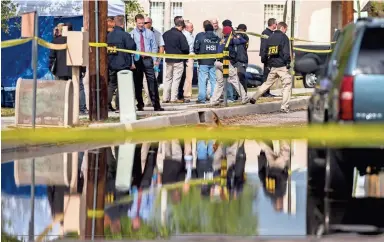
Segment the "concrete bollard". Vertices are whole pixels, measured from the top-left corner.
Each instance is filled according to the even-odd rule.
[[[119,100],[120,112],[120,123],[127,124],[137,120],[135,105],[135,92],[132,72],[128,70],[124,70],[119,72],[118,73]],[[115,186],[117,190],[122,191],[129,191],[131,184],[132,171],[136,146],[135,144],[125,144],[119,146],[119,150],[117,159],[118,163]]]
[[[122,123],[126,124],[133,121],[137,120],[135,104],[135,92],[132,72],[128,70],[123,70],[119,72],[118,73],[118,83],[120,114],[120,123]]]
[[[125,144],[119,146],[119,150],[117,160],[118,164],[117,165],[116,179],[115,184],[116,190],[124,192],[128,191],[130,189],[132,180],[131,181],[132,176],[132,172],[134,160],[134,158],[136,146],[135,144]]]

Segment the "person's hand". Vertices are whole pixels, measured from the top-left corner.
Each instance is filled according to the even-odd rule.
[[[134,64],[133,63],[131,66],[131,70],[137,69],[136,68]]]
[[[291,68],[290,64],[287,64],[286,66],[288,70]]]
[[[154,66],[159,66],[160,62],[161,61],[155,61],[154,64]]]

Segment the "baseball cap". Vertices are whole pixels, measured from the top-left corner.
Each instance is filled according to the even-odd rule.
[[[229,35],[232,31],[232,27],[228,26],[226,26],[222,29],[224,30],[222,31],[224,35]]]
[[[223,27],[230,26],[228,27],[232,27],[232,21],[231,21],[227,19],[222,22]]]
[[[247,30],[247,26],[244,24],[239,24],[237,28],[237,30],[242,29],[240,30],[245,30],[246,31]]]

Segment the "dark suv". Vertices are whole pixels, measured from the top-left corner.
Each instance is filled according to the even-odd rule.
[[[333,51],[326,64],[321,66],[316,58],[301,59],[294,67],[302,71],[317,71],[321,74],[317,82],[314,93],[310,99],[308,109],[308,124],[319,124],[336,123],[346,125],[352,125],[356,123],[379,123],[384,122],[384,19],[365,18],[347,25],[340,33]],[[321,226],[328,232],[340,228],[346,224],[360,224],[369,225],[381,231],[384,226],[384,219],[366,219],[362,217],[373,216],[367,212],[361,212],[369,208],[372,209],[377,206],[375,217],[384,216],[383,200],[373,198],[369,205],[352,207],[350,201],[363,202],[367,200],[353,199],[354,171],[356,167],[360,175],[374,172],[378,173],[384,166],[384,149],[380,147],[365,148],[355,147],[337,149],[318,147],[308,147],[308,201],[307,220],[307,234],[313,234],[318,233]],[[353,216],[347,216],[349,210],[353,210]]]

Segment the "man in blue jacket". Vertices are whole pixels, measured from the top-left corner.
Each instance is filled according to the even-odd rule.
[[[207,84],[207,80],[209,80],[211,87],[211,91],[210,96],[213,96],[215,86],[216,78],[216,68],[214,64],[216,59],[198,59],[199,66],[198,85],[198,98],[197,103],[205,103],[206,101]],[[216,54],[217,52],[220,39],[217,35],[215,35],[213,26],[209,21],[204,23],[204,28],[205,32],[200,33],[195,37],[194,48],[194,54]]]
[[[239,81],[237,73],[237,69],[234,67],[236,56],[235,45],[245,44],[247,42],[240,36],[234,36],[228,41],[230,41],[228,46],[229,50],[230,65],[229,66],[229,74],[228,83],[231,83],[241,98],[242,104],[246,104],[250,101],[243,87]],[[217,82],[211,101],[211,105],[218,105],[220,97],[224,90],[223,67],[223,60],[221,59],[215,61],[216,71]],[[221,41],[218,48],[218,53],[223,53],[226,44],[233,31],[231,27],[227,26],[223,28],[223,33],[224,37]]]

